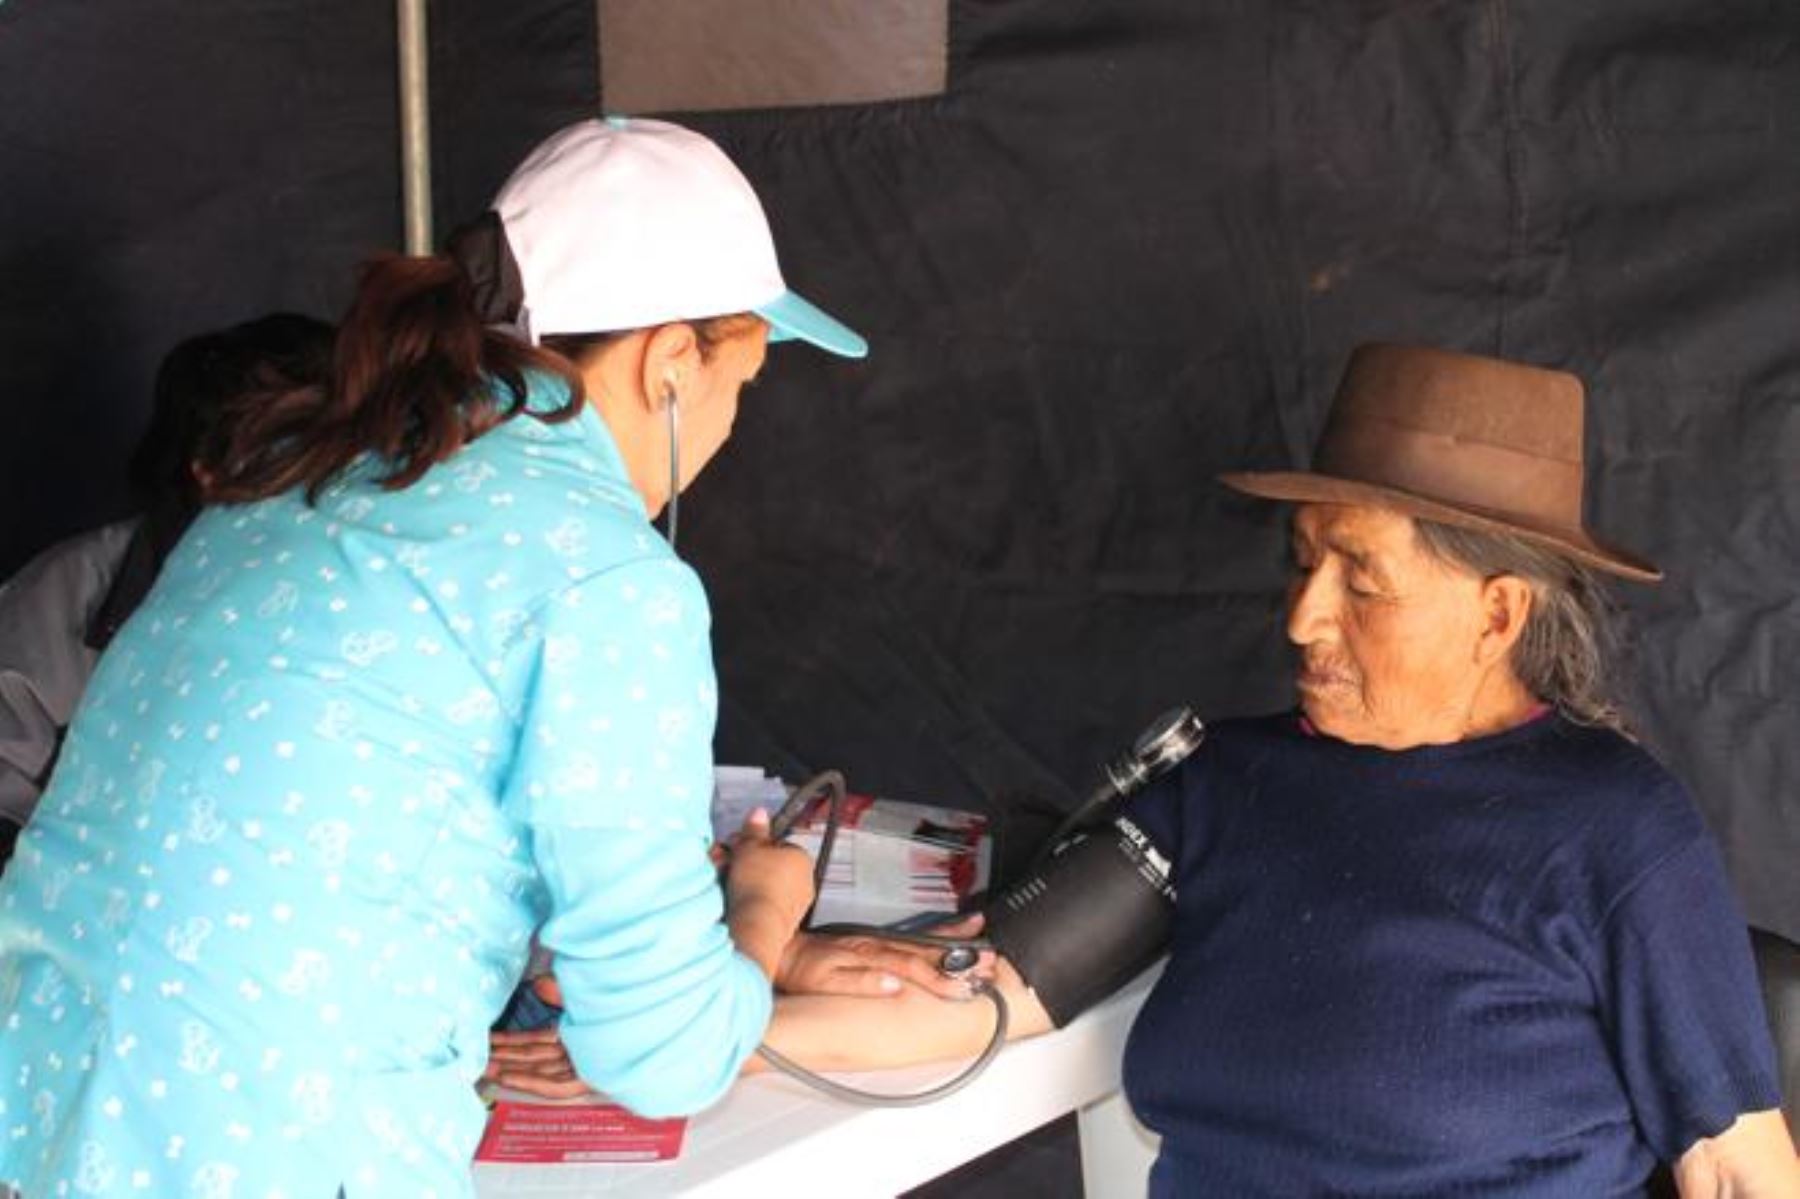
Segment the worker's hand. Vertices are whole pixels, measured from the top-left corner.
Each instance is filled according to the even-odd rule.
[[[974,969],[959,975],[946,975],[939,967],[944,951],[943,947],[920,945],[868,935],[836,936],[801,932],[788,944],[774,982],[778,990],[788,993],[857,996],[893,996],[912,986],[946,999],[966,999],[973,994],[972,981],[992,978],[995,958],[991,951],[984,951]],[[980,915],[933,929],[934,934],[949,937],[974,937],[983,923]]]
[[[591,1089],[578,1077],[555,1027],[529,1031],[490,1033],[490,1056],[483,1079],[508,1088],[544,1099],[572,1099],[592,1094]]]
[[[783,945],[799,924],[813,901],[812,860],[803,849],[771,840],[768,813],[759,807],[749,815],[742,829],[728,840],[727,913],[735,913],[753,907],[764,907],[782,927]]]

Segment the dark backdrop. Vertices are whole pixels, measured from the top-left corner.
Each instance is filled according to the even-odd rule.
[[[1363,339],[1419,340],[1572,369],[1589,381],[1590,520],[1669,569],[1662,587],[1620,589],[1635,631],[1631,672],[1646,740],[1693,786],[1723,842],[1753,921],[1800,939],[1800,687],[1800,6],[1755,0],[1469,0],[1453,4],[1367,0],[953,0],[948,94],[895,104],[694,117],[746,168],[769,207],[790,282],[869,334],[873,357],[856,365],[785,347],[747,403],[732,445],[683,502],[684,549],[712,591],[725,702],[719,757],[799,772],[837,764],[864,790],[977,804],[1028,791],[1065,804],[1150,715],[1181,700],[1215,716],[1289,703],[1280,635],[1281,513],[1220,490],[1217,470],[1302,464],[1348,349]],[[330,315],[345,299],[355,259],[399,240],[391,9],[383,4],[204,0],[9,0],[0,7],[0,429],[0,567],[122,508],[122,459],[142,419],[155,358],[179,335],[281,306]],[[440,228],[473,215],[530,143],[596,105],[596,29],[590,2],[441,0],[433,8],[434,131]]]

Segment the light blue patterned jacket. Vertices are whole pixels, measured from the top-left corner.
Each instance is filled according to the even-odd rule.
[[[765,1030],[771,1003],[767,980],[729,945],[707,847],[715,693],[704,591],[651,526],[605,426],[590,409],[557,426],[526,416],[505,423],[400,492],[381,489],[373,463],[359,464],[310,507],[298,494],[203,513],[96,671],[53,779],[0,886],[0,1174],[31,1195],[265,1196],[464,1195],[484,1112],[470,1088],[485,1063],[488,1027],[518,977],[533,929],[554,953],[567,1004],[563,1038],[584,1077],[645,1114],[688,1113],[719,1097]],[[539,380],[538,410],[556,399]]]

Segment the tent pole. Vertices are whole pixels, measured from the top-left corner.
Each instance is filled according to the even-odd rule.
[[[396,0],[399,64],[402,189],[406,252],[411,255],[429,255],[433,244],[428,71],[427,0]]]

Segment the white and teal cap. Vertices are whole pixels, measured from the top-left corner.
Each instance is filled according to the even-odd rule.
[[[499,191],[492,206],[503,224],[522,284],[523,308],[519,323],[534,342],[546,335],[617,331],[752,311],[770,322],[772,340],[800,339],[842,357],[861,358],[868,349],[866,339],[788,288],[780,272],[766,215],[747,179],[712,141],[690,130],[661,120],[613,118],[587,120],[559,131],[534,149]]]

